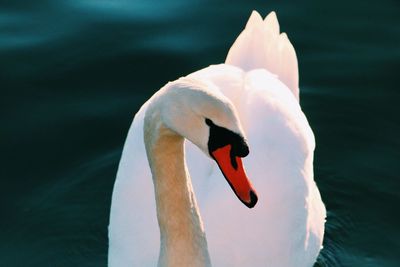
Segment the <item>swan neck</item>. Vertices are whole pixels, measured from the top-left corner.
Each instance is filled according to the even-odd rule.
[[[154,114],[145,117],[144,134],[145,144],[148,158],[153,178],[156,201],[158,223],[160,230],[160,253],[158,266],[193,266],[197,267],[210,266],[210,262],[205,234],[189,176],[185,162],[184,151],[184,138],[166,127],[161,121],[158,115]]]

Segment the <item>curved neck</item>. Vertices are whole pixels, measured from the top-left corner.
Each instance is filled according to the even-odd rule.
[[[160,119],[159,112],[155,109],[149,107],[145,117],[144,130],[144,136],[147,155],[152,173],[156,200],[158,224],[159,222],[161,245],[158,266],[192,266],[199,267],[210,266],[210,262],[204,230],[194,195],[190,178],[187,171],[184,155],[184,138],[164,126]]]

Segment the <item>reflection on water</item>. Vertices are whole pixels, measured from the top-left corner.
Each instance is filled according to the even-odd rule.
[[[243,26],[253,8],[264,14],[276,9],[283,30],[287,32],[297,50],[299,61],[302,106],[316,135],[315,176],[328,210],[325,241],[317,266],[398,266],[399,258],[400,220],[396,208],[399,201],[398,184],[399,132],[399,90],[395,84],[400,56],[400,6],[394,1],[386,0],[374,3],[357,0],[350,2],[341,0],[334,3],[281,1],[230,2],[226,1],[115,1],[101,0],[85,2],[73,1],[8,2],[0,11],[0,78],[2,117],[1,139],[2,167],[1,207],[4,219],[0,221],[2,232],[0,246],[1,266],[105,266],[107,253],[107,224],[113,182],[125,135],[135,112],[150,95],[168,81],[211,64],[222,62],[230,45]]]

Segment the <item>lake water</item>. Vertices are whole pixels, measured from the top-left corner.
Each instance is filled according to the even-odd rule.
[[[359,266],[400,267],[400,137],[400,90],[399,86],[400,54],[400,3],[394,0],[368,1],[252,1],[138,1],[134,0],[50,1],[3,1],[0,8],[0,116],[1,174],[0,199],[1,214],[0,227],[0,266],[105,266],[107,257],[107,229],[112,188],[124,140],[134,114],[145,100],[168,81],[212,64],[223,62],[230,46],[245,24],[252,9],[256,9],[264,15],[273,10],[277,11],[282,30],[287,32],[299,55],[301,103],[316,136],[315,177],[328,211],[325,240],[317,266]]]

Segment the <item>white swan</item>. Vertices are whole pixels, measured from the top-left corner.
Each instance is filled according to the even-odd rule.
[[[263,20],[257,12],[253,12],[246,26],[229,51],[225,64],[211,66],[167,84],[144,104],[136,115],[127,137],[114,186],[109,229],[109,266],[118,267],[133,266],[164,266],[242,266],[297,267],[311,267],[315,261],[322,244],[326,211],[313,178],[313,153],[315,145],[313,133],[299,105],[298,75],[296,54],[286,35],[279,33],[279,25],[275,13],[271,13]],[[240,158],[231,156],[247,156],[247,143],[251,153],[242,160],[251,183],[241,167]],[[222,174],[223,173],[241,202],[233,195]],[[192,142],[186,142],[184,151],[184,137]],[[185,156],[190,175],[186,170]]]

